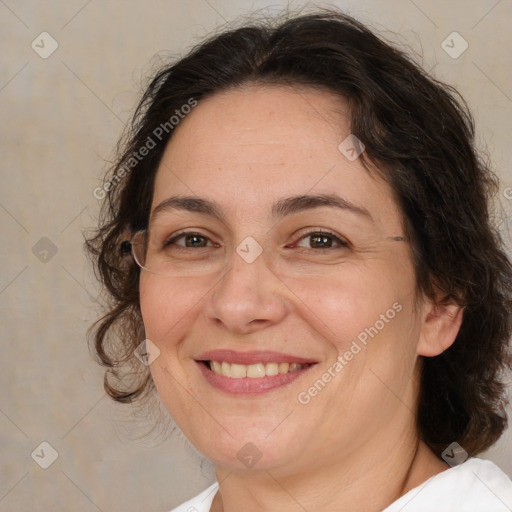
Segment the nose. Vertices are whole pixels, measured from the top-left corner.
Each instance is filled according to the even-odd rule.
[[[278,323],[286,316],[288,305],[284,285],[269,267],[263,253],[253,262],[247,262],[238,253],[233,252],[232,259],[230,267],[216,286],[215,291],[208,301],[207,313],[210,321],[232,333],[241,334],[249,334]]]

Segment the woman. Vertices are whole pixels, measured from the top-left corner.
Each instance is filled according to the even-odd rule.
[[[349,16],[330,10],[286,20],[250,25],[214,36],[156,75],[144,94],[110,177],[102,189],[109,193],[98,233],[87,244],[111,298],[108,311],[95,328],[95,347],[101,363],[107,366],[105,389],[118,402],[133,402],[157,394],[188,439],[215,465],[217,483],[174,511],[322,510],[379,511],[491,511],[512,510],[512,483],[497,466],[474,456],[494,444],[506,427],[503,373],[511,364],[507,349],[511,331],[512,268],[489,217],[489,203],[498,181],[474,149],[472,117],[457,92],[431,78],[406,57]]]

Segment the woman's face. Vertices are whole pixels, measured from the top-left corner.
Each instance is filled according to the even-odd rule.
[[[393,442],[414,419],[410,411],[418,388],[414,370],[422,327],[421,317],[413,308],[415,281],[409,244],[391,238],[404,235],[400,215],[389,188],[366,171],[349,140],[340,146],[350,133],[345,101],[327,92],[313,89],[255,85],[218,94],[200,102],[176,128],[156,175],[152,212],[160,205],[150,224],[160,243],[184,229],[196,235],[178,238],[162,252],[156,244],[153,249],[172,271],[165,276],[145,271],[140,274],[140,302],[147,336],[161,351],[150,367],[158,393],[175,421],[197,448],[218,465],[241,470],[256,468],[289,471],[334,463],[356,452]],[[163,202],[175,196],[199,198],[213,204],[218,215],[197,203]]]

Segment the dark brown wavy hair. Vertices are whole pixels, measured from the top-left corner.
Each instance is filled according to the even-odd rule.
[[[492,221],[492,200],[499,188],[497,178],[475,147],[473,119],[465,101],[453,88],[429,76],[410,56],[373,33],[364,25],[335,9],[322,9],[314,13],[252,21],[242,27],[225,29],[192,49],[188,54],[154,74],[117,149],[118,157],[100,191],[105,197],[98,230],[86,237],[86,248],[107,296],[105,315],[90,329],[98,361],[106,367],[105,390],[116,402],[137,402],[155,390],[148,368],[140,364],[132,352],[145,337],[139,302],[139,267],[120,249],[128,234],[147,227],[152,199],[154,178],[165,147],[174,132],[170,117],[188,111],[183,107],[229,88],[250,84],[304,85],[335,92],[350,102],[351,130],[366,146],[362,157],[367,169],[376,167],[393,190],[412,247],[418,292],[434,300],[440,290],[446,302],[455,302],[465,309],[462,325],[454,344],[439,356],[423,358],[417,419],[420,436],[438,455],[455,440],[472,456],[488,448],[498,439],[507,425],[505,377],[512,364],[508,344],[511,334],[512,296],[512,265],[503,249],[503,242]],[[141,150],[150,138],[155,145],[141,158]],[[154,131],[166,123],[167,130]]]

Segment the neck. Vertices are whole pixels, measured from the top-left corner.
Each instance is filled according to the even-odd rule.
[[[233,512],[241,510],[258,510],[264,512],[295,512],[299,510],[310,510],[364,512],[379,512],[403,495],[429,478],[449,467],[432,452],[418,437],[415,431],[410,431],[394,438],[399,440],[392,444],[382,444],[382,438],[341,459],[332,457],[329,461],[307,465],[307,471],[287,471],[280,468],[240,473],[221,467],[216,468],[217,479],[220,484],[220,490],[213,502],[211,512]]]

